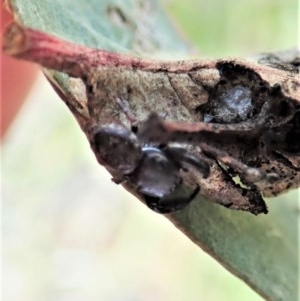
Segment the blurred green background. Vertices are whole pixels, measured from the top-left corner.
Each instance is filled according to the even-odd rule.
[[[189,39],[200,53],[206,56],[220,57],[229,56],[247,56],[262,52],[274,51],[294,47],[298,44],[299,4],[297,0],[246,0],[242,1],[232,0],[214,0],[210,1],[198,0],[190,0],[186,1],[174,0],[163,0],[164,5],[179,25],[183,34]]]
[[[153,213],[121,187],[112,183],[109,174],[97,164],[86,139],[68,110],[41,75],[7,136],[2,149],[3,243],[3,300],[25,301],[40,300],[74,301],[115,300],[205,300],[210,301],[229,300],[250,301],[262,300],[259,296],[197,247],[161,215]],[[196,0],[184,1],[164,0],[164,4],[181,33],[194,42],[198,51],[205,56],[246,56],[257,52],[278,50],[295,46],[297,41],[297,0],[280,1],[276,0],[212,1]],[[284,201],[286,197],[297,198],[297,191],[280,197],[277,201]]]

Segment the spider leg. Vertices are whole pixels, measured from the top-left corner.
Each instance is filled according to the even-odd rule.
[[[169,197],[160,199],[161,198],[157,198],[145,195],[144,196],[145,201],[147,206],[154,211],[158,213],[166,214],[171,213],[184,208],[185,207],[196,197],[200,190],[200,188],[198,185],[191,193],[187,194],[187,189],[182,185],[180,185]],[[174,195],[178,195],[175,198]]]
[[[127,118],[131,125],[133,127],[137,125],[138,121],[136,117],[130,109],[128,102],[123,99],[119,98],[120,97],[115,96],[115,101],[116,101],[120,108]]]
[[[197,156],[193,154],[186,149],[182,147],[174,147],[168,146],[164,148],[164,150],[165,154],[173,161],[178,163],[179,166],[185,168],[191,168],[195,169],[200,172],[203,176],[205,178],[209,177],[210,170],[210,166],[208,160],[203,157],[200,153]]]
[[[204,143],[200,143],[199,145],[201,149],[206,155],[215,159],[222,163],[228,167],[232,168],[239,176],[247,182],[252,184],[257,183],[266,178],[267,175],[263,172],[256,168],[250,167],[239,160],[229,155],[225,152],[223,151],[210,146]]]

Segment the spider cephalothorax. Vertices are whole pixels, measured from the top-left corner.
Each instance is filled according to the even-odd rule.
[[[181,169],[187,169],[191,168],[197,170],[204,178],[208,176],[210,168],[206,160],[187,151],[184,147],[167,145],[162,145],[140,142],[137,136],[131,131],[119,124],[105,124],[94,128],[91,143],[99,163],[105,166],[115,175],[113,179],[116,183],[126,182],[136,188],[139,193],[142,194],[148,206],[155,211],[162,213],[168,213],[176,210],[181,209],[191,202],[199,191],[199,185],[193,188],[189,188],[184,185],[180,172]]]

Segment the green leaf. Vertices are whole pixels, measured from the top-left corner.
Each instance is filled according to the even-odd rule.
[[[192,203],[187,210],[175,214],[173,222],[197,244],[212,255],[227,268],[246,282],[254,289],[268,300],[298,300],[298,276],[299,271],[298,254],[298,219],[297,198],[298,192],[294,191],[288,195],[284,195],[267,201],[269,209],[268,215],[253,216],[247,213],[230,211],[203,199]]]
[[[14,0],[9,2],[20,21],[27,26],[47,32],[64,38],[68,40],[79,44],[121,52],[149,52],[156,51],[165,52],[163,51],[182,52],[188,48],[180,41],[175,32],[169,23],[159,5],[155,1],[119,0],[103,0],[75,1],[71,0],[59,1],[44,0],[46,1],[22,1]]]
[[[195,201],[185,210],[167,217],[179,228],[198,245],[210,254],[233,273],[242,279],[260,294],[268,300],[297,300],[298,295],[298,239],[297,230],[298,226],[297,191],[267,201],[270,214],[256,217],[247,213],[234,211],[227,209],[201,198]],[[10,0],[11,6],[18,19],[27,26],[42,30],[80,44],[121,52],[142,53],[149,56],[155,53],[169,53],[169,57],[174,57],[175,53],[187,54],[188,48],[176,34],[158,4],[154,1],[128,0],[111,1],[107,0],[90,0],[86,1],[72,0],[59,1],[55,0],[34,1]],[[72,89],[68,86],[65,76],[55,72],[54,76],[65,93],[72,93]]]

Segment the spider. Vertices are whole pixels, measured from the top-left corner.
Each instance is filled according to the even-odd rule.
[[[298,115],[294,103],[283,98],[281,94],[277,97],[271,97],[259,105],[254,102],[249,89],[238,85],[228,89],[215,97],[201,109],[203,119],[196,122],[164,120],[163,112],[159,115],[152,111],[144,121],[138,121],[132,113],[127,102],[115,96],[116,102],[131,124],[131,130],[118,123],[101,124],[93,128],[89,139],[98,161],[110,171],[116,183],[126,183],[142,195],[147,205],[156,212],[167,213],[182,209],[190,203],[199,192],[204,197],[231,209],[245,210],[254,214],[267,213],[267,207],[262,196],[272,196],[299,185],[299,171],[291,164],[297,164],[297,146],[291,149],[287,148],[298,134]],[[195,179],[191,185],[183,174],[186,170]],[[278,88],[274,87],[270,94],[274,92]]]
[[[191,188],[184,184],[179,170],[188,170],[191,168],[195,169],[205,178],[209,177],[210,169],[209,163],[199,155],[197,156],[190,152],[184,146],[167,145],[158,145],[142,142],[138,138],[134,132],[119,124],[115,123],[103,124],[94,128],[91,137],[91,145],[100,164],[105,166],[114,176],[112,180],[118,184],[125,182],[134,187],[143,196],[148,207],[157,212],[162,213],[170,213],[182,209],[186,206],[193,200],[200,190],[199,186]]]

